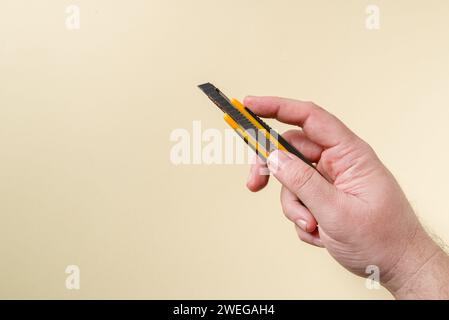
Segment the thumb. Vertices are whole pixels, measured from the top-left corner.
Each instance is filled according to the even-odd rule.
[[[283,185],[296,195],[315,216],[319,222],[321,215],[335,211],[338,204],[338,190],[331,184],[316,170],[292,154],[279,150],[275,150],[268,156],[267,164],[270,171]]]

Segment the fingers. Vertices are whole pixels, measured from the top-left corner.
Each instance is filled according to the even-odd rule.
[[[304,102],[290,99],[274,97],[258,97],[250,96],[245,98],[244,104],[256,114],[263,117],[274,118],[285,123],[297,125],[302,127],[307,137],[318,144],[325,147],[332,147],[349,139],[356,138],[355,134],[351,131],[339,120],[328,112],[310,102]]]
[[[270,154],[267,162],[270,172],[287,188],[301,200],[308,209],[312,212],[319,223],[322,215],[327,212],[333,212],[340,201],[340,195],[339,191],[314,169],[295,156],[287,152],[279,151],[275,151]]]
[[[296,195],[284,186],[283,186],[281,190],[281,203],[284,214],[287,218],[304,231],[309,233],[314,231],[317,227],[317,223],[315,219],[309,210],[301,204]]]
[[[282,135],[285,139],[302,153],[311,161],[317,163],[320,159],[320,157],[323,150],[322,147],[311,141],[306,137],[304,133],[300,130],[294,129],[296,130],[290,130],[286,132]],[[267,184],[269,180],[269,171],[266,165],[266,163],[257,156],[255,156],[255,160],[251,167],[247,182],[247,188],[253,192],[257,192],[264,188]]]
[[[311,162],[316,163],[320,160],[321,154],[323,152],[323,148],[319,145],[315,143],[308,139],[304,133],[300,130],[290,130],[281,135],[286,140],[302,153],[305,157],[311,161]]]
[[[255,159],[254,164],[252,164],[250,168],[250,172],[248,177],[247,184],[246,184],[248,189],[253,192],[257,192],[264,188],[268,184],[269,178],[269,171],[267,167],[265,162],[258,157],[260,156],[255,155]]]
[[[321,240],[317,229],[315,232],[311,233],[306,232],[300,228],[296,225],[295,226],[296,232],[300,240],[314,246],[324,248],[324,245]]]
[[[244,105],[260,116],[270,118],[274,118],[287,124],[302,125],[315,107],[311,102],[304,102],[296,100],[284,98],[265,96],[267,97],[247,96],[244,100]]]

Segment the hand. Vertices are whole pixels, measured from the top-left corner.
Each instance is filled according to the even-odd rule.
[[[303,130],[291,130],[282,136],[315,164],[318,172],[293,155],[286,152],[276,151],[270,154],[267,162],[269,171],[282,183],[281,204],[285,216],[295,224],[296,232],[302,241],[320,247],[325,247],[338,262],[353,273],[364,277],[367,266],[374,265],[380,269],[380,282],[398,298],[422,297],[424,292],[419,279],[426,279],[429,286],[429,273],[445,268],[446,283],[436,294],[432,289],[425,297],[449,297],[448,282],[449,263],[446,255],[430,238],[420,224],[403,192],[395,179],[382,163],[369,145],[358,137],[333,115],[312,103],[274,97],[247,97],[243,103],[255,113],[263,117],[274,118],[285,123],[299,126]],[[258,161],[252,166],[247,185],[251,191],[260,191],[268,182],[269,175],[265,174],[266,168],[264,163]]]

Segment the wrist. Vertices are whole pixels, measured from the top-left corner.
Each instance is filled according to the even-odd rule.
[[[418,223],[415,233],[398,261],[393,268],[389,271],[383,284],[392,294],[397,299],[437,299],[449,295],[449,259],[445,252],[437,245]]]

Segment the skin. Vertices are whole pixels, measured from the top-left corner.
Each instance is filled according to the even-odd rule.
[[[289,152],[277,151],[271,153],[266,164],[259,159],[251,168],[247,186],[251,191],[256,192],[264,188],[268,182],[267,165],[269,172],[282,183],[280,199],[283,212],[294,225],[299,238],[305,243],[326,249],[339,263],[354,274],[366,277],[366,267],[373,264],[380,269],[380,282],[398,299],[449,299],[449,258],[424,230],[399,185],[388,169],[384,166],[370,146],[357,136],[333,115],[312,103],[276,97],[245,97],[244,104],[260,117],[273,118],[300,128],[286,132],[283,136],[317,166],[315,170]]]

